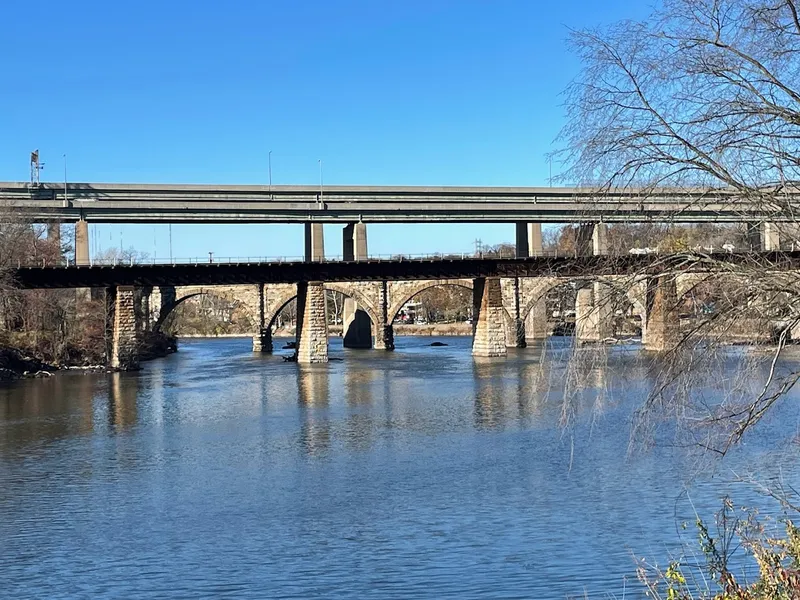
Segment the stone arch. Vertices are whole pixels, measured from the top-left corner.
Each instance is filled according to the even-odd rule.
[[[259,320],[258,305],[253,305],[252,297],[248,302],[247,293],[252,291],[246,286],[237,287],[235,286],[215,286],[201,287],[187,286],[184,290],[183,296],[163,305],[162,306],[158,318],[153,327],[153,331],[160,331],[167,319],[174,310],[183,303],[188,300],[203,295],[213,295],[230,300],[238,301],[245,309],[248,317],[255,328],[257,328]]]
[[[377,327],[381,322],[372,304],[363,293],[345,284],[333,283],[324,283],[324,289],[332,291],[336,291],[356,301],[360,309],[363,309],[369,317],[373,325],[373,329]],[[276,300],[271,302],[272,308],[265,315],[264,321],[267,328],[271,329],[275,320],[282,310],[293,300],[297,299],[297,289],[279,296]]]
[[[404,289],[399,300],[392,303],[387,313],[388,322],[384,324],[390,327],[399,313],[403,306],[407,303],[414,297],[425,290],[441,286],[454,286],[474,290],[474,284],[472,279],[458,279],[456,280],[428,280],[415,282],[412,287]],[[507,344],[511,346],[516,344],[516,337],[517,327],[506,306],[503,306],[503,311]]]
[[[574,278],[543,278],[541,284],[537,287],[532,295],[526,299],[526,304],[520,309],[520,321],[525,322],[538,303],[543,301],[549,292],[558,287],[573,282],[583,282],[582,287],[591,283],[598,283],[608,286],[612,286],[612,283],[606,278],[590,279]],[[643,335],[645,330],[647,316],[645,298],[639,286],[646,280],[642,279],[635,279],[626,291],[625,296],[634,308],[634,312],[640,316]]]
[[[384,325],[391,325],[405,304],[409,302],[413,297],[426,290],[435,287],[450,285],[451,286],[461,287],[466,289],[473,290],[474,286],[472,280],[464,279],[456,280],[429,280],[414,282],[411,288],[401,288],[402,294],[399,300],[392,303],[387,312],[387,318],[388,322]]]
[[[337,283],[325,283],[323,287],[327,290],[338,292],[345,296],[350,298],[356,302],[359,309],[363,310],[367,313],[371,320],[374,328],[381,324],[381,318],[378,317],[378,312],[373,304],[362,291],[352,286],[342,283]]]
[[[163,325],[172,312],[181,304],[187,300],[201,295],[208,292],[203,291],[189,294],[166,304],[161,307],[159,316],[153,327],[153,332],[160,332]]]

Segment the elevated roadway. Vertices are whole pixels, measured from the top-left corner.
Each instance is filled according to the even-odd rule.
[[[496,187],[314,186],[301,185],[283,186],[197,185],[74,183],[45,183],[38,185],[16,182],[0,183],[0,211],[5,208],[22,217],[38,222],[56,219],[67,221],[84,220],[97,223],[350,223],[359,221],[376,223],[449,222],[616,222],[624,221],[727,222],[792,220],[793,210],[786,210],[796,203],[800,209],[800,193],[785,194],[781,200],[782,208],[748,201],[727,190],[666,188],[655,190],[616,190],[600,191],[585,188]]]

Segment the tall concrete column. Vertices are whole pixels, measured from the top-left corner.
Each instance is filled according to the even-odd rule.
[[[88,223],[85,220],[81,219],[75,223],[75,264],[79,266],[85,266],[90,264]],[[76,301],[80,304],[91,300],[91,288],[76,288]]]
[[[678,306],[677,288],[674,276],[663,275],[649,279],[647,287],[647,336],[644,344],[645,349],[659,352],[673,349],[680,339],[680,326]]]
[[[504,318],[500,278],[492,277],[475,279],[473,286],[473,355],[481,357],[503,357],[507,356],[505,337]]]
[[[62,259],[61,252],[61,222],[56,220],[47,223],[47,235],[48,241],[52,242],[58,253],[57,259],[60,265]]]
[[[297,305],[297,361],[302,364],[323,363],[328,361],[328,332],[325,297],[325,291],[322,282],[302,282],[298,284]]]
[[[305,262],[322,262],[325,258],[324,248],[323,225],[319,223],[306,222],[305,225]]]
[[[593,254],[596,256],[604,256],[609,253],[608,234],[608,225],[602,222],[594,224],[592,238]]]
[[[768,222],[749,224],[746,233],[746,237],[750,251],[758,252],[767,251],[776,251],[780,250],[780,233],[776,224]]]
[[[253,352],[262,352],[269,353],[273,352],[272,331],[269,323],[265,323],[265,284],[258,284],[258,317],[257,330],[253,338]]]
[[[541,223],[536,223],[516,222],[516,254],[517,258],[523,258],[539,256],[543,256],[543,249]]]
[[[113,300],[113,309],[110,356],[110,366],[116,369],[133,370],[139,367],[139,343],[135,304],[135,290],[133,286],[119,286],[112,290]]]
[[[89,249],[89,238],[88,223],[82,219],[75,223],[75,264],[81,266],[90,264]]]
[[[343,333],[343,346],[347,348],[360,348],[367,349],[372,347],[372,326],[370,318],[364,310],[359,309],[356,301],[346,296],[344,303],[342,315]],[[366,224],[359,222],[348,224],[343,231],[343,260],[348,261],[362,261],[368,259],[367,248],[367,231]]]

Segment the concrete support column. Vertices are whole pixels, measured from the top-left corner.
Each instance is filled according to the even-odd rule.
[[[500,278],[492,277],[475,279],[473,286],[473,355],[481,357],[503,357],[507,356],[505,337],[504,318]]]
[[[75,264],[80,266],[89,265],[90,263],[89,250],[89,238],[88,223],[82,219],[75,223]]]
[[[762,224],[763,251],[780,251],[780,233],[776,224],[767,222]]]
[[[257,330],[253,337],[253,352],[262,352],[271,353],[273,349],[272,334],[270,324],[265,322],[265,284],[258,284],[258,317]]]
[[[602,222],[594,224],[592,236],[593,255],[598,256],[603,256],[608,255],[609,251],[608,236],[608,225]]]
[[[680,327],[676,281],[673,276],[664,275],[648,279],[647,290],[647,336],[644,344],[645,349],[659,352],[673,349],[679,340],[680,332]]]
[[[85,266],[90,264],[89,246],[89,238],[88,223],[82,219],[75,223],[75,264],[81,266]],[[80,303],[91,301],[91,288],[76,288],[76,302]]]
[[[359,308],[355,300],[351,298],[345,298],[342,315],[343,333],[343,347],[348,348],[357,348],[368,349],[372,347],[372,326],[371,321],[367,313]],[[367,259],[367,231],[366,224],[360,222],[348,224],[343,231],[343,260],[348,261],[361,261]]]
[[[343,228],[343,261],[359,261],[368,259],[367,248],[367,228],[365,223],[359,222],[349,224]]]
[[[47,235],[48,241],[52,242],[58,253],[57,260],[60,265],[62,259],[61,252],[61,225],[60,221],[51,221],[47,223]]]
[[[593,254],[594,223],[585,223],[577,226],[576,230],[575,247],[576,256],[588,256]]]
[[[324,249],[323,226],[321,223],[315,223],[307,222],[305,225],[305,262],[322,262],[325,258]]]
[[[764,222],[760,223],[749,224],[746,233],[746,237],[750,251],[760,252],[763,251],[780,251],[780,233],[775,223]]]
[[[543,256],[543,249],[541,223],[536,223],[516,222],[516,258],[523,258],[539,256]]]
[[[302,282],[298,284],[297,305],[297,361],[302,364],[323,363],[328,361],[328,333],[326,309],[325,292],[322,282]]]
[[[135,291],[133,286],[119,286],[113,290],[113,314],[111,338],[110,364],[112,368],[124,370],[133,370],[139,367],[139,343],[135,304]]]

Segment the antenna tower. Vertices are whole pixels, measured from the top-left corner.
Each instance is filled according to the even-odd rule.
[[[40,183],[40,172],[44,167],[44,163],[40,162],[39,152],[38,149],[31,152],[30,159],[30,165],[31,173],[30,171],[31,183],[34,186],[38,186]]]

